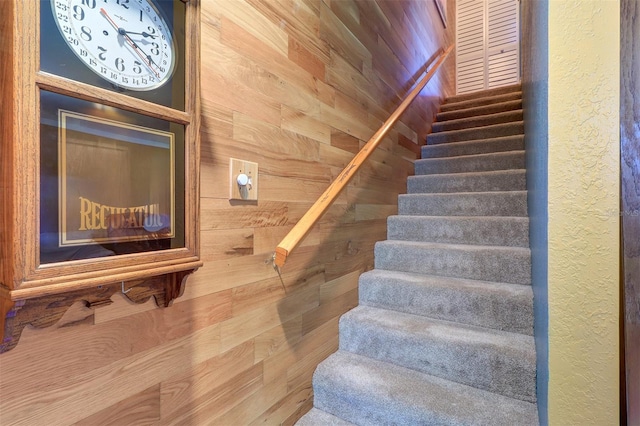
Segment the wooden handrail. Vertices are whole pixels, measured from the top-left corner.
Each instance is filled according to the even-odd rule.
[[[288,256],[309,232],[348,184],[360,167],[373,152],[396,122],[433,76],[454,48],[454,44],[442,53],[437,61],[375,134],[371,138],[334,181],[284,238],[276,248],[274,259],[275,266],[282,267]]]

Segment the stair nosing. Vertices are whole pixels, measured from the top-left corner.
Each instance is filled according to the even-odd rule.
[[[510,220],[514,220],[520,222],[529,221],[529,217],[517,216],[493,216],[495,215],[487,216],[454,216],[446,215],[442,216],[430,215],[406,215],[397,214],[388,216],[388,218],[400,218],[408,220],[417,220],[423,218],[444,219],[448,219],[454,221],[459,219],[474,220],[493,220],[498,221],[507,219]]]
[[[455,101],[458,102],[463,102],[467,100],[503,95],[513,93],[522,92],[522,82],[516,82],[518,83],[505,84],[505,85],[488,89],[477,90],[469,92],[456,94],[448,97],[445,101],[445,103],[451,99],[462,98],[468,98],[461,101]]]
[[[496,175],[505,174],[514,175],[518,174],[522,174],[526,175],[526,169],[520,168],[518,169],[511,169],[489,170],[470,172],[448,173],[427,174],[423,174],[408,176],[408,179],[412,180],[421,179],[435,179],[436,177],[443,178],[449,177],[453,178],[462,177],[479,177]],[[445,158],[450,158],[448,157],[442,157]]]
[[[420,196],[442,196],[451,197],[461,195],[474,195],[492,194],[489,196],[493,196],[499,194],[514,194],[522,195],[527,193],[527,190],[511,190],[509,191],[480,191],[474,192],[466,191],[462,192],[434,193],[423,193],[399,194],[398,197],[406,197],[413,196],[411,197]]]
[[[531,250],[530,247],[507,246],[468,244],[436,243],[438,242],[420,241],[394,240],[384,240],[374,243],[377,245],[392,245],[413,246],[417,246],[421,248],[424,248],[428,246],[436,248],[445,249],[480,251],[484,250],[497,251],[511,251],[520,252],[523,254],[531,254]]]
[[[463,129],[450,130],[446,131],[436,132],[431,133],[428,135],[438,135],[438,136],[451,134],[461,132],[469,132],[475,130],[481,129],[482,130],[486,130],[490,128],[505,127],[512,126],[516,127],[524,124],[524,120],[517,120],[503,123],[492,124],[485,126],[480,126]],[[515,135],[521,135],[519,133]]]
[[[399,318],[406,317],[415,318],[417,322],[432,323],[446,327],[459,328],[475,333],[483,335],[488,335],[525,340],[533,342],[534,336],[525,334],[485,327],[459,322],[434,318],[410,313],[397,311],[380,307],[367,305],[358,305],[344,314],[340,320],[345,317],[353,316],[357,315],[359,311],[385,311],[391,313],[395,316],[397,314]],[[520,287],[529,288],[526,285]]]
[[[526,154],[526,150],[510,150],[508,151],[501,151],[485,153],[470,154],[464,155],[442,157],[432,158],[423,158],[417,159],[413,162],[426,162],[433,161],[431,162],[446,160],[452,160],[474,158],[484,158],[492,156],[504,156],[513,155],[513,156]],[[521,168],[523,170],[527,170],[522,168]]]
[[[495,117],[523,114],[523,108],[517,109],[497,112],[486,114],[475,115],[467,117],[460,118],[441,121],[435,121],[434,124],[455,124],[476,119],[485,119]],[[440,132],[436,131],[432,133],[442,133]],[[497,124],[505,124],[503,123],[494,123]],[[520,120],[512,120],[515,121],[522,121]],[[484,126],[477,126],[480,127],[486,127]]]
[[[510,135],[494,137],[482,139],[474,139],[462,141],[451,142],[432,145],[424,145],[420,147],[425,148],[434,147],[451,146],[455,146],[458,144],[477,144],[493,142],[500,142],[505,141],[511,138],[523,139],[525,135],[523,134],[516,134],[514,135]]]
[[[516,99],[522,99],[523,91],[520,87],[520,90],[507,91],[503,93],[482,96],[472,97],[463,100],[459,100],[455,99],[455,95],[446,99],[440,106],[448,106],[455,105],[477,101],[482,101],[489,100],[502,97],[515,96],[520,96]],[[477,95],[483,92],[476,92]],[[453,98],[453,101],[449,100]]]
[[[407,279],[412,279],[416,281],[421,281],[421,279],[428,279],[436,281],[456,281],[463,284],[469,284],[483,286],[509,286],[515,289],[525,291],[529,290],[532,291],[532,287],[519,284],[497,281],[491,281],[460,277],[454,277],[431,274],[412,272],[408,271],[388,270],[375,268],[360,274],[363,275],[382,275],[391,278],[396,278],[403,279],[402,276],[407,276]]]
[[[446,114],[454,115],[454,113],[466,114],[471,113],[467,118],[478,116],[471,110],[478,110],[486,109],[509,106],[513,105],[517,108],[518,104],[522,105],[522,99],[511,99],[513,100],[508,100],[491,104],[469,107],[470,108],[455,109],[450,111],[438,112],[435,117],[442,115],[448,115]],[[519,109],[523,109],[521,108],[506,109],[503,111],[510,111]],[[438,122],[449,121],[449,119],[435,121]]]

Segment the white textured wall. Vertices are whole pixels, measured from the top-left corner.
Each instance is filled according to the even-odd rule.
[[[549,207],[548,211],[549,263],[548,291],[549,309],[549,425],[612,425],[618,423],[619,399],[619,329],[619,111],[619,2],[612,0],[551,0],[549,4],[549,91],[548,110],[549,132]]]

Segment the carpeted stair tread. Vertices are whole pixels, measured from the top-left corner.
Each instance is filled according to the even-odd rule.
[[[353,426],[354,424],[321,410],[314,407],[297,421],[296,425],[299,426]]]
[[[529,221],[527,217],[437,216],[418,216],[396,215],[387,218],[387,240],[436,242],[450,244],[467,244],[524,247],[529,248]]]
[[[500,170],[523,169],[526,167],[525,160],[525,151],[506,151],[502,152],[478,154],[439,158],[431,158],[416,160],[414,164],[415,175],[475,172]]]
[[[447,102],[441,105],[440,112],[448,112],[457,110],[466,109],[483,106],[506,102],[509,101],[518,100],[522,99],[522,92],[519,91],[491,96],[487,96],[455,102]]]
[[[427,145],[465,141],[472,140],[485,139],[499,137],[524,134],[524,125],[522,121],[497,124],[476,128],[457,130],[447,131],[432,133],[427,136]]]
[[[510,170],[506,170],[444,174],[431,174],[425,175],[409,176],[407,182],[407,194],[428,193],[478,192],[501,191],[522,191],[526,190],[526,171],[523,169],[514,169]]]
[[[315,404],[318,408],[359,425],[492,425],[525,426],[538,424],[536,405],[449,381],[402,367],[339,350],[320,364],[314,375]]]
[[[452,381],[524,401],[535,402],[535,347],[533,337],[428,318],[421,316],[367,306],[358,306],[342,316],[340,320],[340,350],[346,351],[391,363]]]
[[[533,336],[533,294],[532,287],[522,285],[402,272],[375,269],[361,274],[359,281],[359,300],[360,304],[443,320],[529,335]]]
[[[504,137],[467,141],[441,144],[431,145],[423,145],[421,151],[421,159],[460,156],[478,154],[494,153],[508,151],[521,151],[525,149],[524,140],[524,135],[513,135]]]
[[[522,109],[522,99],[516,99],[492,104],[469,108],[437,113],[436,118],[436,122],[443,122],[448,120],[452,120],[482,115],[490,114],[507,111]]]
[[[521,92],[523,86],[519,83],[515,84],[489,89],[461,94],[451,96],[447,98],[444,102],[445,105],[451,103],[455,103],[475,99],[488,97],[511,93],[517,92]]]
[[[439,132],[475,128],[504,123],[523,120],[523,113],[522,108],[518,110],[507,111],[483,115],[463,118],[433,123],[432,128],[432,132]]]
[[[527,285],[531,284],[531,256],[529,248],[436,243],[390,240],[375,243],[375,268],[386,270],[471,279]]]
[[[424,216],[510,216],[523,217],[527,216],[527,191],[492,191],[486,192],[447,193],[425,194],[401,194],[398,198],[398,215]]]

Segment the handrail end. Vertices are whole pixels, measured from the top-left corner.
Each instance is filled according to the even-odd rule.
[[[280,267],[280,268],[284,266],[286,259],[288,255],[289,254],[287,250],[281,247],[276,247],[274,261],[275,266]]]

